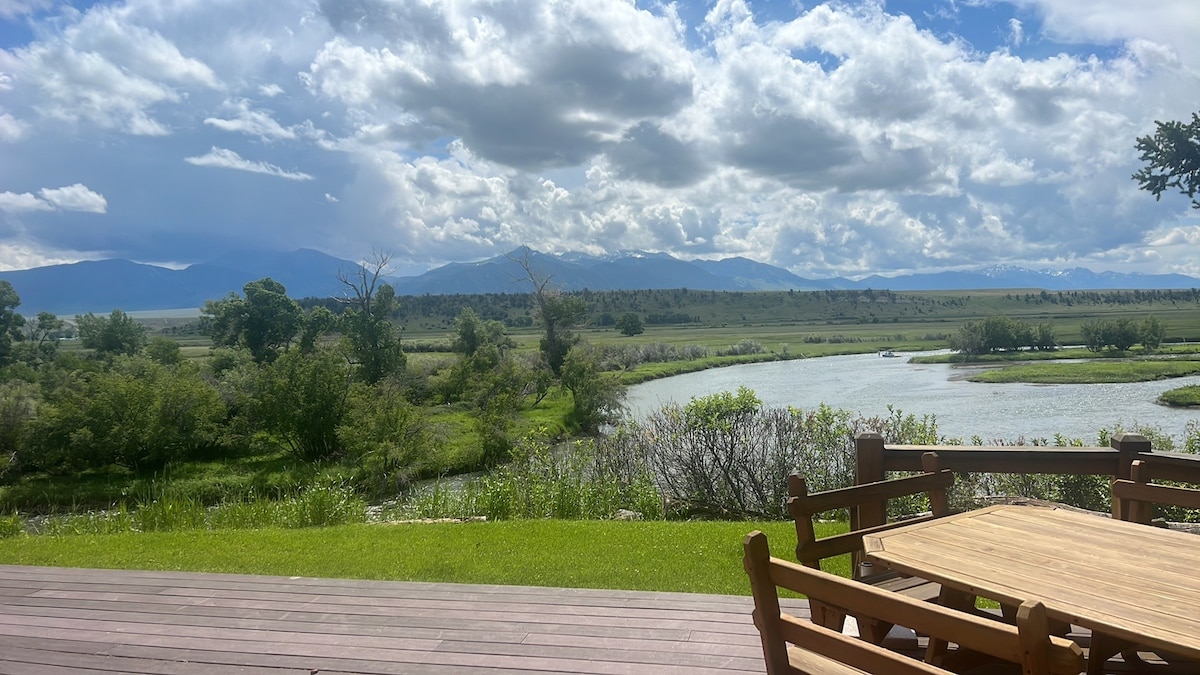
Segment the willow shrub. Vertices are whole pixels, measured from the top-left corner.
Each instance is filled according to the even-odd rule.
[[[627,421],[601,443],[608,462],[620,466],[646,466],[674,517],[704,517],[730,519],[786,518],[787,477],[796,470],[804,473],[812,492],[842,487],[853,483],[855,462],[854,435],[865,430],[879,432],[891,443],[929,444],[938,442],[934,417],[917,418],[890,408],[887,417],[866,418],[823,405],[811,410],[764,408],[752,390],[742,387],[736,394],[724,392],[691,400],[687,405],[669,404],[641,421]],[[894,505],[905,513],[920,509],[923,505],[917,503]]]

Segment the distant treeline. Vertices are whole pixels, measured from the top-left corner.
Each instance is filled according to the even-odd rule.
[[[712,325],[820,323],[842,325],[937,321],[943,319],[972,319],[995,315],[1044,315],[1048,306],[1078,308],[1107,306],[1129,308],[1143,305],[1147,312],[1164,307],[1186,309],[1200,306],[1200,290],[1034,291],[895,292],[888,290],[860,289],[807,291],[701,291],[683,288],[675,289],[608,291],[580,291],[563,294],[581,299],[586,303],[585,325],[611,328],[625,313],[634,313],[647,325]],[[398,320],[412,330],[450,331],[459,312],[469,307],[484,321],[498,321],[510,328],[533,327],[537,308],[528,293],[492,293],[401,296]],[[336,298],[306,298],[299,302],[307,309],[320,305],[338,314],[343,304]]]

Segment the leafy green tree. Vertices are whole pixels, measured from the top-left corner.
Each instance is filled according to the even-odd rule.
[[[172,366],[182,363],[183,359],[180,348],[179,343],[173,339],[163,336],[155,336],[150,339],[145,348],[146,356],[152,360],[163,365]]]
[[[645,329],[642,321],[639,315],[632,312],[625,313],[616,323],[615,326],[623,335],[630,337],[644,333]]]
[[[1185,124],[1179,121],[1157,122],[1155,134],[1137,138],[1137,149],[1142,153],[1140,159],[1147,164],[1131,177],[1139,183],[1139,188],[1153,193],[1157,200],[1161,198],[1162,193],[1171,188],[1176,188],[1191,200],[1193,208],[1200,209],[1200,201],[1195,197],[1200,187],[1200,115],[1193,113],[1191,123]]]
[[[114,309],[108,317],[98,316],[91,313],[75,317],[80,341],[83,347],[95,350],[97,354],[108,356],[121,355],[136,355],[147,342],[146,328],[120,309]]]
[[[1143,321],[1140,331],[1140,340],[1144,348],[1149,351],[1157,350],[1161,346],[1166,334],[1166,327],[1156,316],[1149,316]]]
[[[582,431],[597,431],[602,424],[616,422],[623,408],[626,390],[615,374],[602,372],[600,365],[603,350],[591,344],[578,344],[569,351],[563,363],[561,379],[562,385],[571,392],[573,401],[570,418]]]
[[[315,352],[319,338],[332,330],[337,326],[338,317],[329,309],[323,306],[317,306],[312,308],[304,318],[299,343],[300,350],[305,353]]]
[[[21,329],[25,323],[24,317],[15,311],[21,301],[11,283],[5,280],[0,280],[0,365],[11,363],[13,356],[13,342],[22,339]]]
[[[1127,351],[1140,341],[1141,335],[1140,326],[1133,320],[1127,317],[1121,317],[1109,323],[1109,335],[1106,341],[1120,351]]]
[[[956,351],[965,356],[975,356],[986,352],[984,332],[982,325],[976,322],[968,321],[961,325],[958,332],[949,338],[949,346],[952,351]]]
[[[1095,320],[1083,322],[1080,327],[1081,338],[1086,348],[1090,351],[1095,352],[1100,352],[1106,348],[1107,330],[1102,321]]]
[[[38,313],[36,317],[26,323],[26,338],[40,347],[49,344],[55,344],[53,338],[65,328],[65,321],[57,317],[54,313],[43,311]]]
[[[1049,351],[1057,349],[1058,344],[1057,336],[1052,325],[1048,323],[1040,323],[1036,328],[1033,339],[1033,348],[1039,351]]]
[[[1017,349],[1019,345],[1018,330],[1016,323],[1006,316],[989,316],[983,322],[982,328],[985,348],[987,352],[1008,351]]]
[[[298,303],[288,297],[285,287],[272,279],[265,278],[247,283],[243,288],[244,298],[232,293],[222,300],[206,302],[201,314],[208,318],[209,331],[215,346],[242,346],[248,349],[257,363],[270,363],[291,343],[300,329],[303,319],[303,313]]]
[[[338,431],[347,413],[350,382],[344,362],[335,352],[327,351],[306,354],[292,349],[258,370],[250,399],[245,406],[249,414],[252,428],[267,433],[287,448],[295,457],[307,461],[316,461],[336,457],[341,449]]]
[[[372,259],[352,273],[339,272],[339,279],[349,292],[346,301],[350,306],[341,315],[340,325],[351,363],[355,366],[357,376],[361,381],[374,384],[405,369],[406,357],[402,349],[398,329],[392,320],[400,311],[400,305],[393,286],[381,281],[390,261],[390,255],[375,252]]]
[[[455,321],[455,334],[451,347],[453,351],[469,358],[475,355],[480,348],[494,346],[503,351],[516,345],[505,333],[505,327],[502,322],[493,320],[483,321],[473,309],[465,306]]]
[[[1110,347],[1119,351],[1127,351],[1141,340],[1141,327],[1138,323],[1127,317],[1122,317],[1115,320],[1099,320],[1084,322],[1081,326],[1081,335],[1087,348],[1091,351],[1098,352]]]

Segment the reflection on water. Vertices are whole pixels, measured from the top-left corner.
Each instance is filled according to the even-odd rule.
[[[907,414],[936,416],[939,434],[968,440],[976,434],[986,441],[1044,438],[1052,439],[1057,432],[1094,445],[1101,428],[1152,426],[1182,441],[1188,420],[1200,420],[1200,411],[1168,408],[1154,403],[1161,392],[1181,386],[1200,384],[1200,376],[1141,383],[1069,385],[993,384],[967,382],[963,377],[978,369],[952,367],[946,364],[910,364],[908,358],[883,358],[872,354],[807,359],[720,368],[648,382],[630,388],[628,400],[631,415],[642,416],[668,402],[687,403],[691,398],[748,386],[767,406],[813,408],[822,403],[868,416],[886,415],[888,404]]]

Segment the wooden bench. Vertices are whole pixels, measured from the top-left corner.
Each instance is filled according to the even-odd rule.
[[[768,675],[875,673],[905,675],[971,671],[970,664],[978,664],[980,654],[993,659],[984,668],[994,668],[996,658],[1029,675],[1076,675],[1084,668],[1082,650],[1072,641],[1050,635],[1044,605],[1030,600],[1018,607],[1015,626],[928,603],[814,569],[771,557],[766,536],[757,530],[744,537],[744,566],[749,576],[755,603],[754,622],[760,633]],[[783,613],[779,607],[778,588],[787,588],[854,616],[907,626],[956,644],[959,648],[939,658],[939,664],[929,664],[863,640],[844,635],[840,631]]]
[[[795,523],[797,536],[796,557],[801,564],[820,571],[824,559],[846,554],[852,554],[852,576],[856,580],[921,601],[937,601],[941,587],[933,582],[888,572],[866,575],[862,573],[863,535],[944,516],[949,514],[947,490],[953,485],[954,477],[950,470],[938,470],[936,453],[926,453],[922,460],[926,473],[908,477],[865,484],[810,494],[804,476],[793,473],[788,480],[789,496],[787,508]],[[886,500],[925,493],[932,509],[930,514],[892,523],[885,523]],[[815,535],[813,519],[819,514],[840,509],[849,509],[850,532],[818,539]],[[846,613],[810,599],[810,611],[815,621],[828,628],[842,631]],[[880,645],[893,626],[886,622],[859,621],[859,630],[865,638]]]

